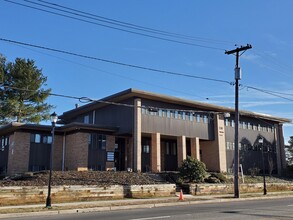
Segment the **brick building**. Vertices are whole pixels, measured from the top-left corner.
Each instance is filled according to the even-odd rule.
[[[63,113],[59,118],[59,124],[55,130],[55,138],[53,152],[54,158],[52,167],[56,170],[105,170],[109,169],[124,170],[130,169],[143,172],[154,171],[169,171],[176,170],[188,155],[204,162],[210,171],[232,172],[234,152],[234,109],[198,102],[133,89],[129,89],[121,92]],[[280,174],[285,167],[285,158],[283,132],[283,124],[291,121],[287,119],[245,111],[240,111],[239,136],[240,162],[246,174],[250,168],[257,167],[261,168],[262,149],[265,149],[265,163],[269,164],[273,172]],[[49,168],[49,157],[52,140],[51,131],[51,126],[15,123],[11,123],[0,128],[0,173],[10,174],[31,171],[45,170]],[[263,147],[257,142],[261,137],[264,141]]]

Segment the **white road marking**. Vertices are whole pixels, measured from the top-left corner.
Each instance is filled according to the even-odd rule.
[[[288,207],[293,206],[293,203],[292,205],[288,205]]]
[[[152,217],[144,218],[130,219],[128,220],[147,220],[158,219],[169,218],[172,216],[158,216],[156,217]]]

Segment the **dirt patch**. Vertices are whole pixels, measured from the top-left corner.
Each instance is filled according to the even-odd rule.
[[[64,172],[60,171],[52,171],[52,186],[69,185],[96,185],[100,186],[117,185],[141,185],[158,184],[163,182],[152,178],[145,173],[123,172],[89,171],[84,172],[72,171],[68,171]],[[0,181],[0,187],[9,186],[44,186],[48,185],[49,172],[39,172],[37,173],[29,173],[8,177]]]

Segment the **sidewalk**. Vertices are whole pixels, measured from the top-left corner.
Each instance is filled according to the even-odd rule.
[[[28,205],[12,206],[0,206],[0,219],[13,217],[32,216],[42,216],[55,214],[78,213],[88,212],[107,211],[141,208],[150,208],[166,206],[181,205],[185,205],[202,203],[225,202],[232,201],[266,199],[278,198],[291,197],[293,198],[293,190],[288,192],[278,192],[274,193],[272,192],[265,196],[261,193],[245,194],[240,194],[241,198],[233,198],[233,194],[225,195],[194,196],[190,195],[183,195],[183,200],[179,202],[179,194],[173,197],[156,198],[138,199],[107,200],[93,201],[82,202],[62,203],[55,204],[52,200],[52,208],[50,209],[45,208],[45,204]]]

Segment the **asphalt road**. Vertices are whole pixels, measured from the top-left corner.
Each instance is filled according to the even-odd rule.
[[[288,219],[293,220],[293,198],[285,198],[283,199],[275,199],[244,201],[203,204],[187,205],[180,205],[156,208],[140,209],[134,209],[119,211],[99,212],[68,214],[46,216],[26,217],[21,217],[22,220],[34,220],[38,219],[53,220],[57,219],[62,220],[75,220],[79,219],[88,220],[101,220],[105,219],[110,220],[155,220],[160,219],[175,220],[214,219],[231,219],[235,220],[242,219],[248,220],[259,219]],[[19,218],[11,218],[14,219],[21,219]]]

